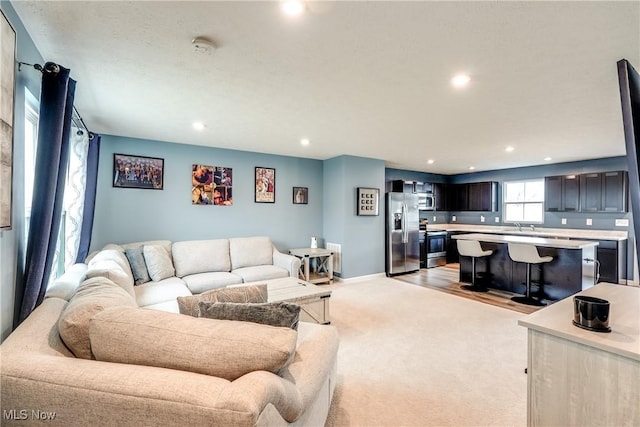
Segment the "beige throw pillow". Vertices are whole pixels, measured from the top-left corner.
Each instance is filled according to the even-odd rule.
[[[199,302],[221,302],[244,303],[265,303],[268,299],[268,292],[266,283],[261,285],[239,286],[235,287],[218,289],[205,292],[196,295],[177,298],[180,313],[196,317],[200,317]]]
[[[123,289],[105,277],[95,277],[84,281],[78,288],[77,292],[71,299],[59,317],[58,324],[59,334],[65,344],[77,358],[93,359],[89,336],[89,322],[92,316],[106,308],[118,306],[137,307],[136,300]]]
[[[145,245],[143,248],[143,252],[145,261],[149,275],[152,281],[156,282],[167,278],[175,276],[175,270],[170,255],[164,247],[159,245]]]
[[[102,361],[160,367],[187,371],[219,377],[232,381],[249,372],[261,370],[277,373],[288,365],[295,353],[298,332],[288,328],[275,327],[246,322],[237,322],[198,318],[156,310],[139,308],[115,307],[104,311],[93,317],[90,323],[91,346],[96,359]]]
[[[252,303],[243,303],[199,302],[200,317],[213,319],[243,321],[281,327],[286,327],[297,330],[298,326],[300,309],[300,305],[285,302],[263,303],[256,304]]]

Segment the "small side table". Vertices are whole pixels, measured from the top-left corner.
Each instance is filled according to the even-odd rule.
[[[301,265],[299,273],[302,279],[312,283],[322,283],[326,282],[331,283],[333,279],[333,251],[320,248],[299,248],[297,249],[290,249],[288,253],[301,259]],[[313,271],[310,266],[310,258],[317,258],[317,261],[314,266]]]

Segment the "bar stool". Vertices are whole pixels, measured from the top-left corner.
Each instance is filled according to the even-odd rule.
[[[553,257],[550,256],[540,257],[536,246],[534,245],[517,243],[508,243],[508,252],[511,259],[516,262],[526,263],[526,292],[525,296],[517,296],[510,298],[515,302],[536,306],[544,306],[546,304],[539,300],[531,297],[531,264],[540,264],[552,261]],[[538,286],[542,287],[542,282],[540,282]]]
[[[472,291],[479,292],[487,292],[488,290],[485,286],[477,285],[475,284],[476,276],[476,258],[488,256],[492,254],[493,250],[483,250],[479,242],[474,240],[465,240],[461,239],[457,241],[459,255],[471,257],[472,261],[472,272],[471,285],[462,285],[461,288]]]

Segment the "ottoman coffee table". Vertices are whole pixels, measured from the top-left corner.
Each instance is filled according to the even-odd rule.
[[[288,278],[276,279],[267,281],[268,295],[268,302],[279,302],[283,301],[295,303],[301,306],[300,320],[322,324],[330,324],[330,313],[329,306],[331,291],[325,287],[321,287],[297,278],[287,277]]]

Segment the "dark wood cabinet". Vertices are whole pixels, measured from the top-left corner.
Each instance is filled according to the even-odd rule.
[[[476,211],[493,212],[497,211],[497,182],[480,182],[469,184],[468,197],[468,211]]]
[[[628,174],[624,171],[615,171],[613,172],[591,173],[580,175],[580,204],[582,212],[627,212]]]
[[[450,184],[447,191],[449,204],[448,208],[452,211],[476,211],[493,212],[498,210],[498,182],[476,182],[478,183],[460,184]]]
[[[607,241],[600,241],[596,249],[597,258],[599,266],[599,278],[598,282],[604,282],[617,284],[627,277],[626,270],[627,241]]]
[[[454,211],[463,211],[467,210],[468,202],[468,184],[449,184],[447,187],[447,192],[448,206],[449,210]]]
[[[438,183],[433,183],[433,193],[435,201],[435,211],[445,211],[449,210],[449,205],[447,197],[447,188],[446,184]]]
[[[620,171],[615,172],[606,172],[602,173],[602,210],[606,212],[627,212],[628,181],[628,172]]]
[[[551,212],[576,212],[580,210],[580,180],[578,176],[574,175],[558,176],[545,177],[545,210]]]

